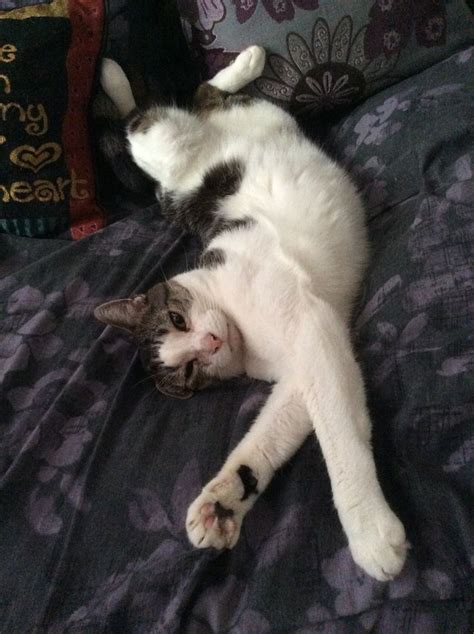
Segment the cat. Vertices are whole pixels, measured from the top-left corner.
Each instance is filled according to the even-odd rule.
[[[373,577],[382,581],[392,579],[403,568],[408,546],[403,525],[389,507],[378,482],[371,445],[371,427],[361,371],[352,351],[348,322],[369,255],[363,203],[348,175],[301,133],[294,118],[275,105],[237,93],[261,74],[265,61],[264,49],[252,45],[197,91],[193,111],[155,106],[143,112],[136,111],[124,77],[111,61],[104,66],[103,87],[128,119],[128,143],[135,163],[155,181],[164,216],[202,238],[204,249],[199,267],[154,286],[145,294],[109,302],[94,310],[98,320],[131,332],[146,355],[158,389],[172,397],[185,398],[214,382],[241,374],[274,383],[271,394],[245,437],[231,453],[221,469],[189,507],[185,526],[191,543],[197,547],[232,548],[238,540],[243,518],[266,488],[278,468],[288,461],[312,431],[317,435],[327,466],[334,500],[354,561]]]

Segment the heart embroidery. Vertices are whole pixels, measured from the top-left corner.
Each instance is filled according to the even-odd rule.
[[[58,160],[62,152],[61,146],[56,143],[50,142],[42,144],[39,148],[35,148],[29,145],[23,145],[16,148],[10,153],[10,160],[15,164],[21,167],[31,170],[36,173],[38,172],[48,164],[52,163]]]

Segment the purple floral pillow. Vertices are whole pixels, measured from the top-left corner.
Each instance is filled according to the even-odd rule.
[[[208,78],[232,61],[238,52],[250,44],[259,44],[266,48],[268,57],[264,75],[248,90],[252,94],[273,100],[296,114],[307,115],[348,107],[362,98],[421,70],[447,57],[454,51],[474,40],[474,29],[470,10],[462,0],[361,0],[351,3],[332,0],[178,0],[185,33],[201,64],[203,77]]]

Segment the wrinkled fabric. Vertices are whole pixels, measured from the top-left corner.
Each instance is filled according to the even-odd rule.
[[[333,505],[327,471],[316,440],[312,437],[274,479],[245,520],[240,540],[232,551],[194,550],[187,540],[183,524],[187,507],[245,433],[269,392],[266,384],[240,379],[200,393],[187,401],[172,400],[158,393],[142,369],[133,341],[124,333],[94,321],[92,309],[101,302],[135,293],[194,265],[199,249],[198,242],[166,224],[155,205],[134,213],[77,243],[0,235],[0,562],[0,622],[5,632],[144,632],[236,633],[454,632],[470,632],[469,602],[473,594],[473,318],[474,287],[473,258],[474,134],[472,129],[474,49],[469,49],[366,101],[332,131],[327,145],[350,170],[363,192],[368,208],[372,258],[354,320],[354,339],[365,376],[374,426],[374,448],[379,475],[388,500],[405,524],[412,548],[400,577],[386,584],[373,580],[354,564]]]

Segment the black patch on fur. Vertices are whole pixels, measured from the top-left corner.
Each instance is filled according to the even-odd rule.
[[[198,88],[194,96],[193,103],[194,110],[198,112],[203,112],[211,110],[223,108],[226,93],[208,83],[203,83]]]
[[[226,97],[225,104],[226,109],[230,108],[234,106],[247,106],[255,103],[256,99],[248,95],[239,93],[237,94],[232,94]]]
[[[213,269],[223,265],[226,259],[224,250],[218,248],[214,248],[205,251],[201,256],[199,262],[200,267],[209,269]]]
[[[243,94],[231,94],[221,90],[214,86],[208,83],[203,83],[198,88],[194,96],[193,107],[197,113],[205,115],[211,111],[219,109],[223,109],[227,110],[235,106],[248,105],[255,101],[251,96]]]
[[[244,494],[240,501],[246,500],[250,495],[259,493],[257,489],[258,481],[254,475],[252,470],[249,466],[245,465],[241,465],[237,471],[237,475],[238,474],[242,482],[244,489]]]
[[[245,218],[234,220],[223,222],[223,230],[227,230],[229,231],[242,228],[247,228],[253,225],[256,221],[246,216]]]
[[[231,161],[218,164],[213,167],[205,174],[202,185],[198,193],[204,203],[207,199],[213,200],[217,197],[220,198],[231,195],[237,192],[241,182],[243,174],[243,166],[237,159]]]
[[[216,213],[222,199],[237,192],[243,177],[244,166],[237,160],[234,160],[217,164],[206,173],[200,186],[191,193],[181,198],[174,198],[168,195],[163,196],[162,203],[162,212],[169,220],[179,225],[189,232],[198,234],[202,240],[206,244],[219,233],[223,231],[241,227],[250,223],[250,219],[231,220],[229,221],[218,217]]]
[[[224,507],[218,502],[216,502],[214,506],[215,510],[215,513],[218,519],[223,519],[234,516],[234,512],[232,509],[228,509]]]
[[[137,108],[130,113],[126,119],[126,128],[130,133],[134,133],[138,132],[145,133],[152,127],[155,122],[159,120],[159,115],[160,109],[156,106],[151,106],[147,108]]]

